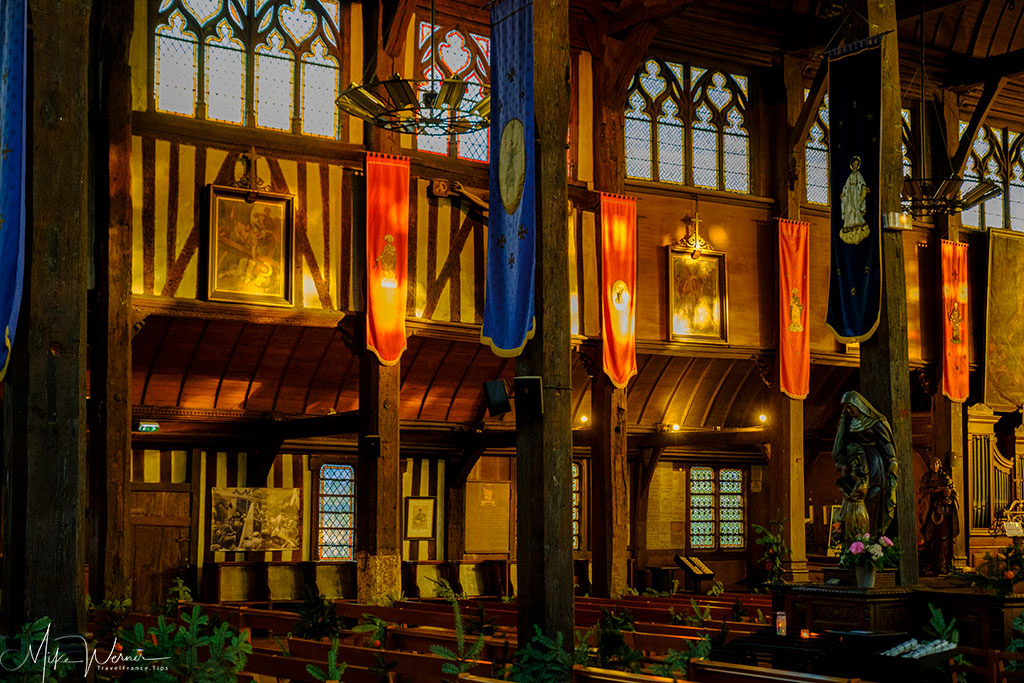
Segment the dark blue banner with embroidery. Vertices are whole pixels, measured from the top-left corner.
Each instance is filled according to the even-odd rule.
[[[491,8],[491,84],[490,179],[486,283],[482,339],[497,355],[507,357],[519,355],[534,332],[535,206],[535,151],[533,79],[533,0],[498,0]]]
[[[878,324],[881,299],[881,233],[879,203],[881,112],[881,35],[832,52],[829,64],[829,120],[831,227],[831,262],[827,325],[841,343],[863,342],[874,333]]]
[[[4,376],[9,362],[11,345],[14,339],[22,294],[25,236],[25,156],[26,124],[25,120],[26,46],[26,0],[4,0],[0,14],[0,115],[0,379]]]

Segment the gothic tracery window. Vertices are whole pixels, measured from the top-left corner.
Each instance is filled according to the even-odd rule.
[[[750,193],[750,143],[747,116],[748,81],[745,76],[650,58],[646,60],[635,75],[627,93],[624,136],[625,144],[626,176],[630,178],[682,184],[741,193]]]
[[[433,25],[428,22],[419,22],[417,37],[417,78],[439,81],[457,75],[470,84],[459,106],[462,111],[469,111],[483,98],[482,86],[490,86],[490,41],[488,37],[449,26]],[[457,135],[417,135],[417,148],[422,151],[445,155],[453,154],[461,159],[473,161],[487,162],[489,157],[489,128]],[[420,94],[428,89],[430,85],[424,85]],[[433,44],[433,60],[430,58]]]
[[[338,138],[340,118],[334,103],[339,92],[343,47],[341,43],[342,3],[338,0],[151,0],[150,14],[153,39],[152,106],[159,111],[222,122]]]

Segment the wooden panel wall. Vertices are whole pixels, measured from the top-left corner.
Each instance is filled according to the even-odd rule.
[[[445,462],[435,458],[404,458],[401,462],[402,495],[401,520],[403,535],[405,527],[405,498],[410,496],[417,497],[431,497],[435,499],[435,538],[431,540],[419,540],[415,541],[403,540],[402,557],[405,561],[426,561],[444,559],[438,549],[445,549],[445,519],[444,515],[445,503]]]
[[[195,299],[202,290],[200,282],[206,277],[197,258],[200,240],[205,238],[205,227],[201,225],[201,210],[208,184],[229,185],[243,172],[238,151],[134,135],[132,154],[133,250],[133,293]],[[341,274],[342,252],[350,253],[350,244],[343,244],[342,217],[349,208],[343,200],[342,166],[284,158],[260,157],[257,164],[258,176],[267,181],[270,191],[295,195],[294,250],[294,277],[297,306],[309,308],[346,308],[350,295],[346,287],[339,293],[340,283],[350,281],[347,271]]]

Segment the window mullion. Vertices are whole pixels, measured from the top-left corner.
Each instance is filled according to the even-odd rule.
[[[255,99],[254,95],[255,85],[256,58],[255,51],[257,39],[257,28],[255,0],[247,0],[247,24],[245,32],[246,66],[245,76],[244,116],[243,125],[247,127],[255,127]]]

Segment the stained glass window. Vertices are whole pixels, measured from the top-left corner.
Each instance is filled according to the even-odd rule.
[[[1001,194],[962,212],[961,216],[964,226],[980,228],[997,228],[1010,227],[1024,230],[1024,223],[1013,224],[1014,212],[1019,216],[1022,212],[1019,202],[1022,193],[1019,187],[1021,180],[1019,169],[1021,162],[1018,137],[1007,130],[980,126],[975,136],[964,169],[961,192],[966,193],[984,179],[993,181],[1003,190]],[[967,127],[967,122],[960,122],[961,136]],[[1006,226],[1005,216],[1008,211],[1011,225]],[[1007,154],[1011,147],[1013,156]]]
[[[749,150],[750,146],[746,120],[748,81],[744,76],[649,58],[635,74],[627,95],[624,136],[625,144],[626,175],[631,178],[681,184],[742,193],[750,193]]]
[[[689,547],[696,549],[741,549],[745,547],[745,525],[743,475],[742,470],[733,468],[692,467],[689,473],[690,502],[689,507]]]
[[[320,560],[354,560],[355,508],[355,475],[352,466],[327,464],[320,467],[318,494],[318,537],[317,544]]]
[[[572,497],[572,527],[573,549],[579,551],[582,547],[582,470],[580,463],[574,461],[571,465]]]
[[[155,37],[153,60],[153,105],[157,110],[209,120],[338,138],[340,118],[334,103],[341,86],[342,48],[340,35],[342,4],[336,0],[152,0],[151,29]]]
[[[823,99],[810,130],[809,138],[805,146],[805,198],[810,203],[828,205],[829,201],[829,106],[827,93]],[[805,90],[805,100],[809,95],[809,91]]]
[[[457,75],[469,83],[466,93],[459,105],[460,110],[469,111],[483,98],[482,86],[490,85],[490,41],[487,37],[452,27],[420,22],[417,36],[418,72],[420,79],[439,80]],[[442,155],[455,154],[458,158],[473,161],[487,162],[489,157],[489,127],[478,131],[456,135],[417,135],[417,149]],[[431,56],[432,36],[434,49],[432,62]],[[431,86],[425,85],[421,90],[425,91]]]

